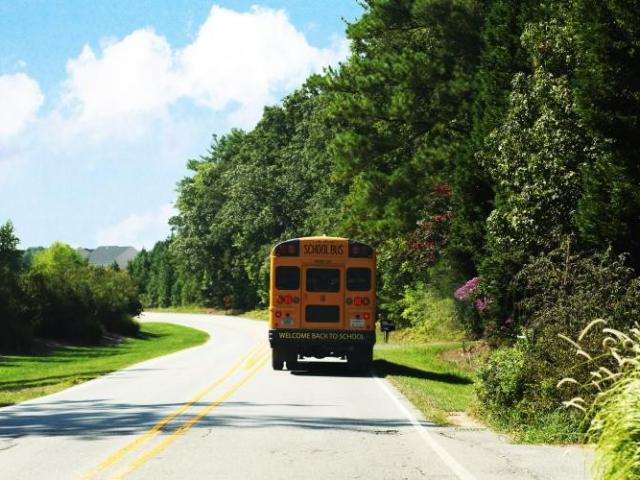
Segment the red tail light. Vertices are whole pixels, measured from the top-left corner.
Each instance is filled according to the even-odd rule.
[[[280,318],[282,316],[282,312],[280,311],[276,311],[275,313],[275,317],[278,318]]]
[[[288,305],[292,303],[292,296],[288,295],[284,298],[286,304],[288,304]]]
[[[358,306],[362,304],[362,298],[360,297],[354,297],[353,303]]]
[[[277,304],[282,304],[284,300],[285,299],[281,296],[277,296],[276,301]]]
[[[369,320],[370,318],[370,314],[369,312],[365,312],[364,314],[363,312],[363,319],[365,320]]]

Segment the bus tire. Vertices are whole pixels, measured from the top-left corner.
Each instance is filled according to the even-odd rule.
[[[363,363],[365,364],[365,368],[368,369],[370,368],[373,362],[373,346],[368,346],[364,348],[363,357]]]
[[[298,361],[298,357],[297,353],[292,353],[287,356],[286,361],[286,366],[288,371],[290,371],[297,370],[299,366]]]
[[[368,372],[372,364],[373,358],[373,346],[368,346],[357,350],[350,356],[349,360],[349,364],[350,370],[360,372]]]
[[[283,370],[284,366],[284,361],[283,357],[281,353],[278,349],[274,348],[272,350],[272,366],[273,370]]]

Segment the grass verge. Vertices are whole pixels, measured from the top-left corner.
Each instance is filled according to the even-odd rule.
[[[408,398],[429,420],[443,424],[449,424],[448,417],[453,412],[467,411],[474,397],[473,383],[475,366],[471,363],[447,360],[447,355],[461,351],[463,344],[458,342],[447,343],[416,345],[397,344],[379,345],[374,352],[374,366],[378,375],[386,378]]]
[[[182,306],[162,307],[145,307],[144,311],[152,312],[165,313],[180,313],[203,314],[227,314],[227,312],[221,310],[193,305],[186,305]]]
[[[139,337],[126,339],[120,343],[108,346],[89,347],[79,346],[60,346],[40,355],[0,355],[0,406],[6,406],[36,397],[50,394],[141,361],[156,357],[204,343],[208,338],[208,334],[199,330],[181,326],[162,323],[146,322],[141,325]]]
[[[240,313],[236,315],[246,318],[262,321],[269,321],[269,313],[268,309],[257,309],[249,311]]]
[[[183,306],[154,308],[145,308],[145,311],[151,312],[168,313],[179,313],[202,314],[227,315],[232,316],[238,316],[254,320],[264,321],[268,321],[269,317],[268,309],[257,309],[248,311],[232,310],[221,310],[210,308],[197,306]]]

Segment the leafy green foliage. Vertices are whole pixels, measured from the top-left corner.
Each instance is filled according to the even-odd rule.
[[[575,56],[576,109],[587,125],[606,141],[606,151],[594,163],[584,166],[583,185],[584,194],[577,213],[577,223],[584,238],[593,246],[610,243],[617,252],[630,252],[633,264],[638,268],[640,264],[640,191],[637,187],[640,180],[640,80],[638,73],[640,69],[640,11],[637,6],[623,0],[581,0],[576,2],[571,16],[570,26],[577,46]]]
[[[447,181],[460,148],[470,127],[470,111],[473,70],[478,61],[480,19],[476,3],[463,1],[415,1],[386,2],[372,0],[367,3],[367,11],[358,22],[349,26],[347,33],[352,42],[352,57],[338,72],[329,72],[325,89],[330,99],[330,116],[339,128],[331,147],[335,163],[335,175],[344,180],[349,180],[349,190],[344,200],[347,213],[342,224],[348,233],[379,244],[384,240],[404,235],[413,228],[423,205],[425,190],[438,181]]]
[[[423,341],[429,341],[458,340],[464,336],[463,329],[457,318],[453,299],[449,297],[441,298],[424,283],[419,283],[412,287],[407,287],[400,303],[403,308],[401,316],[405,324],[413,328]]]
[[[127,273],[90,266],[72,247],[59,243],[54,243],[51,247],[35,255],[32,267],[27,273],[24,280],[30,303],[34,305],[35,333],[40,336],[57,339],[96,343],[106,331],[128,335],[136,334],[139,327],[130,317],[141,312],[137,288]]]
[[[326,232],[335,221],[339,186],[329,181],[330,163],[325,151],[331,131],[325,128],[325,101],[311,85],[287,97],[282,106],[267,108],[261,121],[251,133],[235,131],[219,139],[215,138],[209,155],[188,164],[194,176],[183,179],[179,186],[178,206],[180,213],[173,221],[177,236],[171,241],[170,253],[189,275],[185,278],[199,286],[199,298],[206,306],[225,307],[225,298],[230,299],[230,308],[248,309],[265,304],[267,298],[268,256],[271,247],[277,240]],[[165,306],[169,303],[149,297],[150,303]],[[153,290],[151,277],[146,287]]]
[[[525,375],[526,349],[520,345],[512,347],[501,349],[494,352],[480,373],[480,381],[477,386],[478,398],[490,412],[502,413],[510,411],[522,398],[525,386]]]
[[[545,442],[550,443],[577,442],[583,439],[584,424],[581,413],[564,410],[559,401],[544,402],[540,404],[539,397],[551,397],[557,393],[555,386],[557,380],[552,375],[546,375],[543,369],[546,365],[537,358],[533,358],[529,339],[523,336],[514,346],[495,350],[479,373],[475,388],[478,403],[476,407],[481,415],[495,428],[512,433],[516,439],[524,442],[535,443]],[[540,390],[540,396],[531,398],[531,394],[536,389]]]
[[[106,331],[134,336],[139,330],[138,324],[131,317],[140,313],[141,307],[136,286],[127,273],[90,266],[74,249],[61,243],[54,243],[49,249],[40,249],[25,261],[17,248],[18,240],[13,233],[13,226],[7,222],[0,230],[0,334],[0,348],[25,351],[29,349],[34,335],[53,339],[97,343]]]
[[[587,425],[577,411],[571,414],[561,411],[561,402],[579,393],[589,402],[593,399],[595,392],[582,392],[574,385],[568,385],[560,392],[556,387],[557,381],[567,376],[589,380],[590,365],[586,362],[575,361],[573,353],[567,348],[567,344],[559,335],[577,338],[585,326],[595,318],[606,319],[609,325],[616,328],[627,328],[640,320],[640,280],[634,277],[634,272],[626,263],[624,257],[615,257],[609,252],[587,256],[572,253],[568,243],[563,247],[536,258],[519,273],[512,286],[514,294],[518,294],[515,320],[512,325],[496,325],[503,336],[522,333],[515,346],[498,350],[482,375],[478,391],[481,406],[488,417],[503,427],[526,431],[550,420],[570,425],[556,440],[579,440]],[[597,351],[603,338],[593,335],[582,340],[585,351]],[[613,368],[612,358],[602,366]]]
[[[29,315],[26,297],[20,278],[21,266],[21,255],[17,248],[19,240],[14,233],[12,222],[8,222],[0,227],[0,348],[23,350],[28,349],[33,333],[33,326]]]

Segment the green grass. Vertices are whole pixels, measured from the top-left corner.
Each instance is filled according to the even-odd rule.
[[[378,375],[388,378],[429,420],[444,424],[448,423],[447,418],[450,413],[467,410],[473,399],[474,368],[461,362],[446,361],[440,357],[444,352],[462,349],[462,343],[442,343],[430,345],[404,345],[400,344],[378,345],[374,352],[374,365]]]
[[[145,311],[151,312],[168,313],[178,313],[201,314],[210,314],[223,315],[238,316],[254,320],[264,321],[268,321],[269,318],[268,309],[256,309],[248,311],[232,310],[221,310],[193,305],[187,306],[180,306],[156,308],[145,308]]]
[[[162,323],[149,322],[142,324],[139,337],[127,339],[120,343],[110,346],[87,347],[81,346],[67,346],[56,348],[46,354],[38,355],[0,355],[0,406],[11,405],[29,399],[59,391],[71,386],[142,361],[204,343],[208,338],[208,334],[199,330],[186,327]]]
[[[204,314],[227,314],[224,311],[200,306],[196,305],[186,305],[182,306],[160,307],[147,308],[143,309],[148,312],[171,313],[181,313]]]
[[[269,321],[269,313],[268,309],[256,309],[249,311],[236,314],[244,318],[262,321]]]

